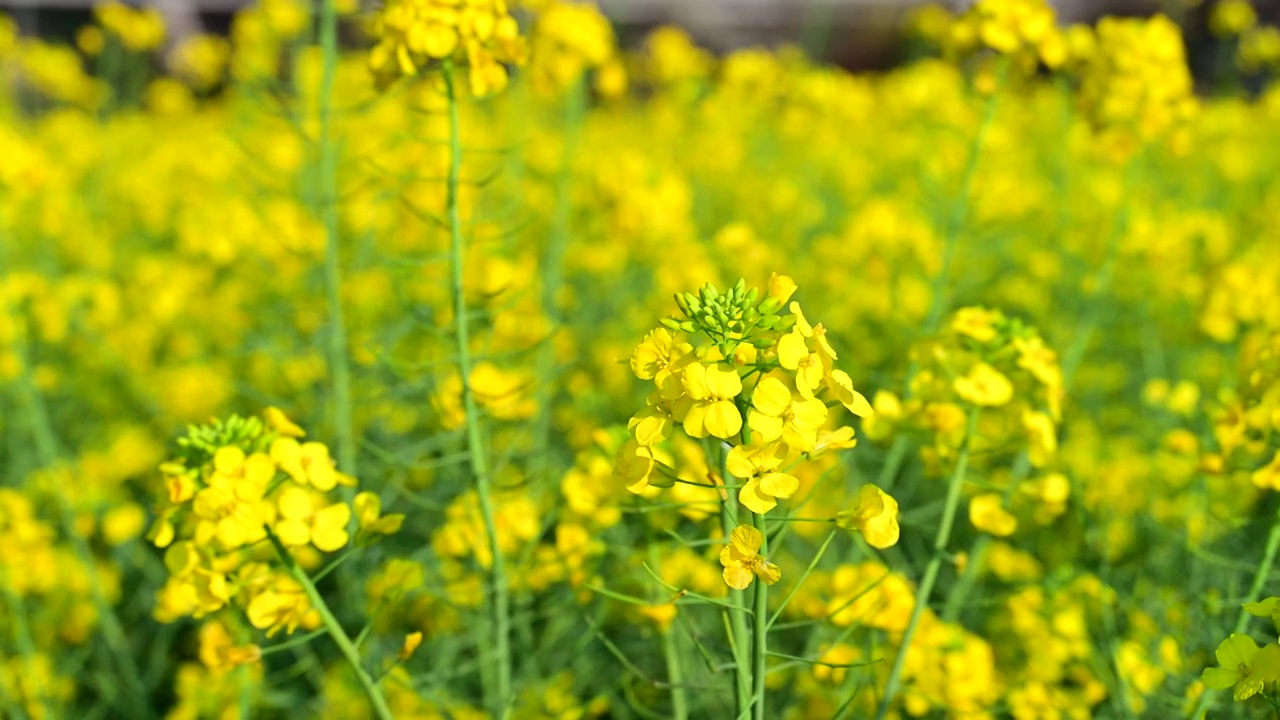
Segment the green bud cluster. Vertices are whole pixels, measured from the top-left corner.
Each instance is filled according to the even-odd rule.
[[[681,313],[662,319],[661,324],[668,329],[688,333],[703,332],[727,356],[734,352],[741,343],[747,342],[758,348],[771,347],[776,341],[775,330],[784,328],[784,318],[778,314],[784,304],[775,298],[767,297],[761,300],[758,287],[747,289],[743,278],[723,293],[710,283],[703,286],[698,293],[678,293],[673,297]]]
[[[225,419],[215,419],[203,425],[189,425],[185,436],[178,439],[179,456],[187,467],[199,467],[212,460],[213,456],[219,448],[230,446],[238,446],[247,453],[263,450],[268,439],[266,429],[261,420],[256,417],[242,417],[238,415],[232,415]]]

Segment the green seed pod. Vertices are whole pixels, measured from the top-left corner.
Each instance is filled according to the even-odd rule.
[[[661,319],[660,323],[663,327],[673,331],[678,331],[682,329],[682,323],[671,317],[665,317]]]

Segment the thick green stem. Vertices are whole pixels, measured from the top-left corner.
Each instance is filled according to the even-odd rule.
[[[753,615],[752,668],[753,692],[753,716],[755,720],[764,720],[765,716],[766,671],[768,621],[768,585],[760,578],[755,579]],[[762,556],[767,557],[768,549],[768,537],[764,514],[752,512],[753,526],[761,533],[762,541],[760,552]]]
[[[479,413],[470,383],[471,371],[470,342],[466,300],[464,289],[465,251],[462,235],[458,195],[459,191],[462,159],[462,149],[458,100],[455,89],[454,65],[447,59],[443,65],[443,75],[448,102],[450,156],[446,192],[447,215],[451,241],[451,288],[455,319],[455,332],[466,419],[468,454],[491,557],[490,596],[494,634],[495,689],[489,700],[491,717],[504,717],[511,697],[512,662],[511,658],[509,597],[503,555],[498,540],[488,463],[482,442]]]
[[[1272,523],[1262,557],[1256,571],[1245,600],[1243,604],[1257,601],[1272,570],[1280,544],[1280,510]],[[1200,697],[1188,718],[1198,720],[1202,717],[1213,697],[1214,693],[1212,689],[1206,688]],[[1242,609],[1239,613],[1232,633],[1242,633],[1249,622],[1250,614]]]
[[[946,553],[960,498],[970,454],[970,446],[977,422],[978,412],[976,408],[970,410],[966,430],[952,474],[949,480],[944,510],[935,539],[934,550],[917,590],[914,607],[892,666],[876,716],[876,720],[885,718],[900,689],[901,676],[909,649],[920,620],[927,607],[929,598]]]
[[[311,579],[297,563],[290,552],[268,527],[267,535],[281,561],[290,574],[303,588],[313,608],[317,611],[326,630],[337,646],[354,673],[371,704],[375,714],[381,720],[393,720],[393,716],[385,698],[373,677],[365,670],[358,649],[337,620],[320,594]]]
[[[332,388],[332,411],[337,439],[337,465],[346,473],[357,474],[357,451],[352,415],[351,377],[342,296],[341,240],[339,227],[337,179],[337,146],[334,138],[332,104],[338,56],[336,0],[321,0],[319,38],[322,55],[322,70],[318,98],[318,156],[316,206],[326,232],[326,249],[324,269],[329,319],[327,350]]]

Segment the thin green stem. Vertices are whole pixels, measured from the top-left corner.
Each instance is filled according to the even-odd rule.
[[[671,696],[671,716],[673,720],[686,720],[688,716],[688,699],[684,684],[684,673],[681,653],[677,645],[677,636],[669,627],[660,630],[662,641],[665,662],[667,666],[668,684]],[[658,543],[651,542],[648,549],[649,561],[657,569],[658,557]]]
[[[332,388],[332,409],[337,439],[337,462],[342,471],[355,475],[357,471],[358,446],[355,439],[352,415],[351,371],[348,357],[344,311],[341,298],[342,278],[337,179],[337,148],[334,136],[332,102],[338,57],[336,0],[322,0],[319,31],[322,65],[318,102],[318,191],[313,199],[326,232],[326,249],[324,271],[329,319],[327,350]]]
[[[1008,72],[1008,61],[1002,58],[998,65],[995,85],[985,103],[981,120],[969,146],[959,188],[953,202],[950,214],[944,227],[942,265],[932,281],[931,300],[922,333],[926,337],[936,332],[949,305],[949,285],[960,239],[968,222],[972,186],[982,152],[996,113],[999,96]],[[886,491],[892,488],[907,452],[909,443],[905,435],[899,434],[892,443],[876,485]],[[904,391],[909,395],[911,382],[920,367],[914,359],[907,369]]]
[[[310,578],[275,534],[266,527],[267,536],[284,566],[295,580],[302,586],[312,606],[318,613],[324,626],[356,676],[371,704],[376,716],[380,720],[393,720],[393,716],[385,698],[377,684],[364,667],[358,649],[337,620]]]
[[[755,720],[765,720],[766,670],[768,622],[768,584],[758,577],[755,582],[754,599],[752,657],[753,703]],[[764,514],[752,512],[753,526],[760,532],[762,540],[760,553],[767,558],[768,544],[766,523]]]
[[[538,450],[533,457],[536,467],[535,478],[545,471],[548,460],[551,431],[551,404],[557,384],[551,379],[559,377],[555,370],[555,347],[554,338],[563,323],[563,316],[557,298],[563,279],[564,254],[571,235],[573,172],[573,160],[576,153],[580,127],[585,115],[587,100],[586,78],[582,77],[576,80],[568,90],[565,100],[563,147],[559,173],[556,182],[556,203],[542,264],[542,308],[548,322],[549,332],[538,352],[536,377],[543,379],[538,391],[538,407],[534,430]]]
[[[766,631],[772,628],[809,576],[818,565],[838,531],[833,529],[826,537],[813,559],[802,575],[796,582],[766,624]]]
[[[975,408],[970,410],[965,433],[953,471],[949,480],[945,507],[935,539],[933,554],[918,587],[914,606],[889,675],[883,696],[877,710],[876,720],[884,720],[900,689],[901,676],[909,649],[920,620],[923,615],[946,552],[959,503],[960,495],[968,465],[971,440],[975,430],[979,412]]]
[[[471,371],[470,342],[466,300],[464,291],[465,251],[462,235],[458,195],[462,161],[462,149],[458,99],[456,94],[454,68],[452,60],[445,60],[442,68],[448,103],[450,157],[446,193],[446,202],[451,242],[451,289],[455,318],[455,332],[466,420],[468,452],[491,558],[490,581],[492,588],[490,597],[494,637],[495,688],[490,699],[491,717],[504,717],[511,697],[512,663],[510,644],[510,627],[509,598],[504,558],[498,540],[488,463],[482,443],[479,413],[470,383]]]
[[[153,717],[146,691],[121,621],[97,582],[89,582],[89,592],[97,613],[103,636],[116,664],[115,668],[123,677],[125,694],[132,707],[132,717],[143,718]],[[35,450],[40,466],[48,468],[56,465],[60,456],[58,443],[43,395],[39,391],[30,373],[30,356],[24,343],[20,343],[20,359],[24,368],[20,381],[20,388],[31,422]],[[88,570],[96,568],[97,564],[87,540],[76,528],[76,521],[72,509],[60,494],[53,493],[52,500],[63,533],[71,544],[80,563]]]

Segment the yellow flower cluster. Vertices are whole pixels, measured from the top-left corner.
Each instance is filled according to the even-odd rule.
[[[533,82],[539,87],[549,90],[561,90],[572,85],[587,72],[596,71],[595,86],[604,96],[616,97],[626,91],[626,72],[618,53],[611,24],[595,5],[585,2],[557,1],[541,9],[531,35],[530,71]]]
[[[1080,99],[1092,119],[1099,127],[1116,135],[1126,144],[1157,139],[1183,126],[1198,108],[1179,27],[1162,14],[1148,19],[1105,18],[1097,24],[1097,50],[1083,71]]]
[[[299,442],[305,433],[278,410],[269,407],[263,419],[235,417],[193,428],[179,441],[180,455],[162,466],[166,492],[150,536],[156,547],[165,548],[165,564],[171,576],[157,595],[156,618],[166,623],[185,616],[204,617],[233,604],[243,608],[252,624],[270,635],[283,629],[290,633],[299,626],[315,628],[319,619],[299,582],[274,566],[275,543],[293,553],[338,551],[351,543],[352,505],[331,496],[338,486],[355,486],[355,480],[335,469],[327,447],[315,441]],[[356,526],[364,537],[398,532],[402,516],[381,516],[378,496],[363,492],[355,497]]]
[[[876,393],[874,405],[876,412],[865,425],[868,437],[881,438],[905,428],[927,433],[934,438],[934,452],[948,457],[965,436],[966,416],[979,413],[986,421],[979,430],[995,433],[989,440],[994,444],[1014,442],[1027,449],[1032,466],[1043,467],[1051,461],[1057,449],[1057,425],[1061,417],[1064,383],[1056,352],[1047,347],[1037,331],[997,310],[977,307],[960,308],[952,317],[947,331],[937,339],[924,342],[912,351],[921,368],[912,379],[910,399],[903,400],[887,390]]]
[[[1043,0],[980,0],[951,26],[951,43],[959,49],[976,44],[1005,55],[1038,59],[1052,69],[1062,65],[1066,58],[1065,40],[1057,27],[1053,8]]]
[[[166,30],[163,17],[156,7],[134,8],[115,0],[107,0],[94,6],[94,17],[108,34],[118,39],[122,46],[128,50],[136,52],[144,52],[158,49],[166,40]]]
[[[379,86],[385,87],[402,77],[411,77],[435,63],[446,61],[465,61],[468,67],[469,86],[474,96],[485,96],[500,92],[509,83],[505,63],[523,64],[526,54],[525,42],[504,0],[391,0],[381,10],[374,25],[374,34],[378,41],[369,56],[370,67]]]

